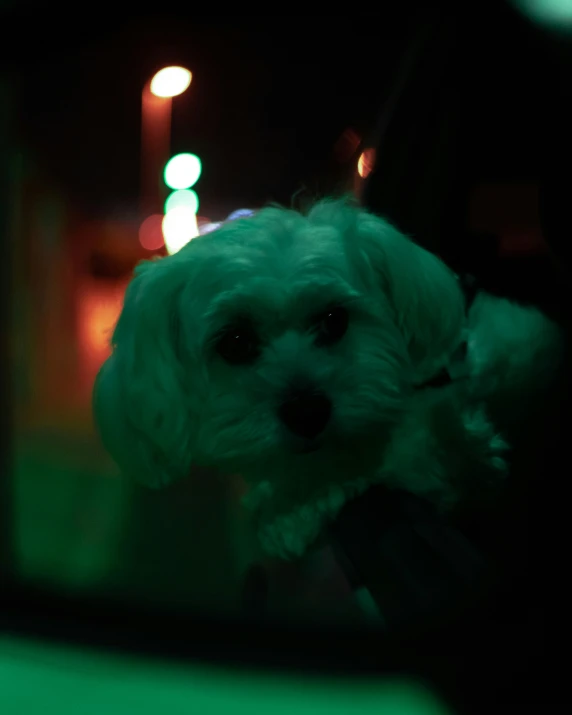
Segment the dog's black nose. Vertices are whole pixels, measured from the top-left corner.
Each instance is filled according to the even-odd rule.
[[[296,435],[308,439],[314,438],[323,431],[330,418],[332,407],[331,401],[324,394],[313,392],[300,392],[293,395],[279,407],[279,417],[289,430]]]

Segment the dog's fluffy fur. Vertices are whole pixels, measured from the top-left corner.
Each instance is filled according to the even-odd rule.
[[[113,353],[101,370],[94,392],[95,417],[107,448],[126,473],[156,488],[187,475],[193,463],[241,474],[251,488],[246,503],[255,512],[262,544],[268,552],[285,557],[300,555],[348,500],[376,482],[407,489],[447,509],[476,484],[484,488],[499,481],[505,470],[505,426],[516,423],[532,394],[541,394],[560,357],[560,330],[540,312],[481,293],[467,316],[459,279],[437,258],[415,244],[386,222],[344,200],[319,202],[306,215],[278,208],[264,208],[256,216],[228,223],[215,232],[195,239],[175,256],[140,264],[126,294],[123,310],[113,337]],[[278,408],[293,382],[328,394],[333,406],[332,418],[307,452],[278,418]],[[260,354],[251,364],[227,364],[215,350],[221,331],[238,319],[250,321],[260,340]],[[319,346],[312,329],[318,316],[334,304],[344,306],[350,318],[346,334],[335,344]],[[437,388],[422,386],[444,367],[451,372],[453,383]]]

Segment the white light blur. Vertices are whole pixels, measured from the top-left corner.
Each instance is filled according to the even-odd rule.
[[[199,235],[196,214],[188,207],[182,206],[171,210],[164,216],[162,224],[163,235],[167,252],[172,255],[180,250],[194,238]]]
[[[150,87],[151,93],[158,97],[167,98],[177,96],[183,93],[190,85],[192,78],[192,73],[188,70],[182,67],[176,66],[172,66],[163,69],[154,75],[151,81]]]

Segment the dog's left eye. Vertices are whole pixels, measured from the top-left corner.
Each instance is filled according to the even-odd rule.
[[[254,330],[248,327],[238,327],[227,329],[218,340],[216,344],[216,351],[227,363],[235,365],[242,365],[251,363],[255,361],[259,354],[260,348],[259,340]]]
[[[349,322],[349,316],[347,310],[341,306],[337,306],[326,311],[318,320],[316,324],[316,333],[317,331],[316,343],[321,346],[331,345],[339,341],[345,334],[347,330]]]

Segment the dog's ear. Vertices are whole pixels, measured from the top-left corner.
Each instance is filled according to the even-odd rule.
[[[431,377],[443,366],[461,341],[465,319],[465,299],[457,277],[443,262],[402,234],[388,222],[362,209],[352,200],[321,201],[309,214],[310,222],[333,226],[343,234],[348,259],[360,272],[370,291],[381,288],[394,312],[394,319],[405,343],[414,371],[414,381],[423,381]]]
[[[179,300],[183,284],[181,272],[176,263],[167,258],[140,264],[126,292],[123,309],[113,335],[112,354],[103,365],[95,382],[93,397],[94,420],[106,448],[125,474],[152,487],[161,487],[189,473],[191,461],[189,442],[190,430],[184,373],[178,352],[179,316]]]
[[[422,381],[430,377],[445,364],[462,339],[465,322],[465,298],[457,276],[438,257],[424,249],[402,234],[386,221],[365,212],[360,212],[357,221],[358,244],[377,279],[381,284],[393,308],[397,325],[403,337],[418,380]]]

